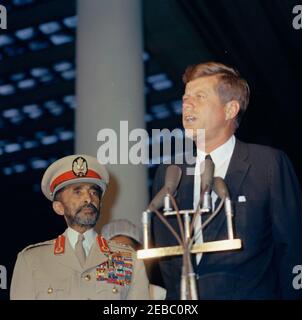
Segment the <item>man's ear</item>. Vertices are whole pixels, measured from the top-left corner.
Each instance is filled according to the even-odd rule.
[[[64,209],[63,204],[59,201],[53,201],[52,206],[53,206],[53,210],[59,215],[64,215]]]
[[[226,102],[225,109],[225,120],[227,120],[234,119],[237,115],[240,109],[240,106],[238,101],[237,100],[233,100],[227,103]]]

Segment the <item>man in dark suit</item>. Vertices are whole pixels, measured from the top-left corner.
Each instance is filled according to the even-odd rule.
[[[190,129],[193,140],[197,142],[198,129],[205,129],[205,146],[197,145],[196,169],[208,154],[216,165],[214,175],[224,178],[229,190],[234,210],[233,222],[235,229],[235,237],[242,240],[242,248],[238,250],[203,254],[192,257],[197,277],[198,294],[200,299],[302,299],[302,288],[293,285],[296,274],[292,271],[296,265],[302,265],[302,212],[301,189],[290,162],[283,152],[269,147],[243,143],[235,138],[234,134],[247,107],[249,99],[249,88],[247,83],[234,69],[219,63],[209,62],[190,67],[186,71],[183,78],[186,87],[183,99],[183,125],[186,130]],[[186,170],[191,166],[184,163],[180,165],[183,174],[178,189],[176,199],[180,209],[195,209],[200,195],[200,175],[189,175]],[[167,291],[167,299],[179,299],[182,258],[173,256],[161,259],[160,266]],[[201,241],[195,233],[195,243],[227,239],[226,219],[224,212],[220,212],[216,218],[203,230]],[[163,246],[178,245],[173,236],[155,216],[153,224],[155,246]],[[157,171],[153,186],[154,196],[164,184],[166,165],[161,165]],[[176,217],[168,219],[178,232]],[[197,220],[195,230],[202,222]],[[212,193],[215,200],[218,196]]]

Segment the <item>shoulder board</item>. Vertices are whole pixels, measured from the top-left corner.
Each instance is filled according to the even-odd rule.
[[[99,248],[102,253],[109,253],[110,251],[110,249],[108,245],[108,241],[103,237],[100,235],[97,236],[97,240],[99,247]]]
[[[44,246],[49,245],[53,245],[55,240],[49,240],[47,241],[46,241],[30,245],[23,249],[22,252],[24,252],[33,248]]]

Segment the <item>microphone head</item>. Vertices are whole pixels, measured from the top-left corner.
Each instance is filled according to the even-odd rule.
[[[218,195],[218,197],[222,199],[223,198],[229,198],[229,194],[228,189],[225,182],[224,181],[221,177],[214,177],[213,182],[213,188],[214,192]]]
[[[204,171],[202,175],[201,176],[201,190],[204,191],[210,191],[212,187],[214,172],[215,166],[210,156],[208,158],[208,155],[205,159],[204,163],[200,164],[203,165],[204,165]]]
[[[155,196],[150,203],[148,207],[148,210],[153,211],[154,209],[158,209],[164,206],[164,198],[167,193],[169,193],[173,195],[180,181],[182,174],[182,170],[176,165],[171,165],[166,169],[165,180],[164,186],[161,189]]]
[[[148,207],[148,210],[153,211],[162,207],[163,207],[164,203],[164,198],[167,192],[164,186],[155,196],[150,203]]]
[[[173,195],[178,186],[179,183],[182,175],[182,171],[180,167],[176,165],[170,165],[166,170],[165,178],[165,182],[164,187],[166,190],[166,192],[168,192],[172,195]]]

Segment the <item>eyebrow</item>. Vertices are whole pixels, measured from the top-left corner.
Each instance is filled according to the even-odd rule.
[[[208,92],[203,90],[199,90],[194,93],[196,94],[203,94],[207,96],[208,94]]]
[[[79,186],[73,186],[72,190],[74,190],[75,191],[84,189],[85,188],[81,185],[77,185]],[[94,187],[89,187],[89,190],[94,189]]]
[[[75,186],[74,185],[73,190],[78,190],[82,189],[82,186]]]
[[[192,90],[191,93],[192,94],[196,95],[197,94],[203,94],[207,96],[208,94],[209,93],[203,90],[199,90],[197,91]],[[188,94],[187,90],[186,92],[185,90],[184,95]]]
[[[95,185],[93,185],[89,187],[89,190],[93,190],[98,192],[100,195],[102,192],[101,188]],[[83,188],[83,186],[81,185],[77,185],[79,186],[75,186],[71,189],[74,191],[82,190]]]

